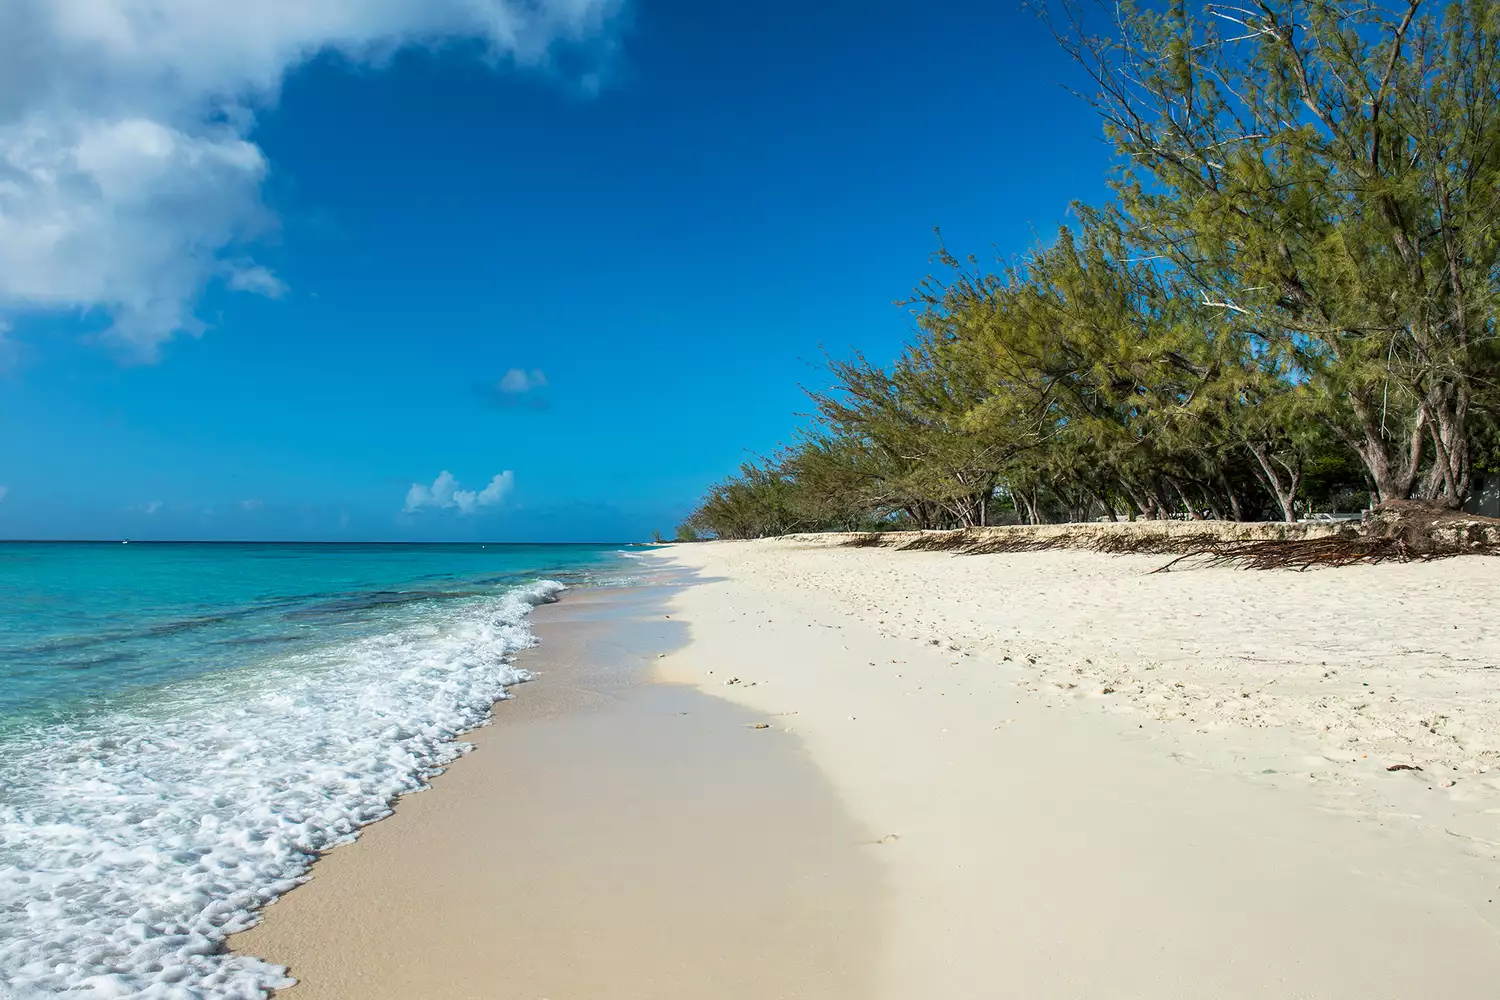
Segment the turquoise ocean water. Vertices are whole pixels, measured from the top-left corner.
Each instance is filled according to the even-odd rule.
[[[37,997],[75,990],[88,997],[260,997],[284,980],[280,969],[221,953],[224,935],[251,923],[259,907],[296,883],[317,851],[347,839],[459,753],[459,734],[485,721],[490,704],[523,677],[513,655],[534,642],[527,623],[530,610],[568,588],[628,581],[631,562],[617,545],[362,545],[6,543],[0,549],[0,996]]]

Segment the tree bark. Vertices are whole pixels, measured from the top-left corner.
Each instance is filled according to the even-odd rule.
[[[1335,425],[1333,429],[1356,453],[1364,464],[1375,486],[1377,502],[1410,499],[1414,490],[1423,454],[1423,444],[1428,435],[1427,427],[1428,411],[1426,406],[1420,407],[1405,441],[1391,438],[1369,402],[1351,394],[1349,400],[1360,426],[1360,434],[1356,436]]]
[[[1301,472],[1300,461],[1293,465],[1286,463],[1270,452],[1269,444],[1263,442],[1246,443],[1246,447],[1256,459],[1259,467],[1257,476],[1282,508],[1284,520],[1288,522],[1296,522],[1295,497],[1300,486]],[[1278,464],[1287,474],[1285,483],[1277,468]]]
[[[1103,492],[1099,490],[1091,490],[1090,492],[1099,503],[1106,513],[1111,522],[1117,522],[1118,518],[1113,505],[1105,496]]]
[[[1470,489],[1471,475],[1466,428],[1468,392],[1460,386],[1449,384],[1436,388],[1424,404],[1435,457],[1424,484],[1422,495],[1456,509],[1463,505]]]
[[[1228,500],[1233,520],[1237,522],[1244,521],[1243,511],[1238,497],[1226,474],[1221,467],[1218,471],[1218,478],[1220,486]]]

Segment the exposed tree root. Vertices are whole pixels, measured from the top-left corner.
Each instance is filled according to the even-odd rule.
[[[1210,543],[1178,556],[1152,573],[1168,572],[1183,562],[1215,564],[1233,563],[1252,569],[1292,568],[1302,570],[1315,566],[1343,566],[1361,562],[1408,561],[1410,557],[1400,540],[1357,538],[1340,538],[1254,541],[1233,543]]]
[[[1358,563],[1405,562],[1471,554],[1500,554],[1500,519],[1484,518],[1415,501],[1381,504],[1360,523],[1335,524],[1327,523],[1153,522],[1027,526],[915,532],[878,532],[849,535],[841,544],[853,547],[888,547],[904,550],[950,551],[962,554],[997,554],[1073,548],[1116,554],[1172,554],[1177,557],[1154,572],[1165,572],[1184,563],[1237,565],[1253,569],[1335,567]]]
[[[1332,537],[1231,542],[1215,540],[1186,552],[1153,572],[1166,572],[1182,562],[1200,558],[1211,564],[1234,564],[1253,569],[1291,568],[1303,570],[1316,566],[1338,567],[1359,563],[1426,561],[1468,554],[1500,554],[1500,519],[1486,518],[1418,502],[1406,501],[1383,504],[1370,512],[1362,523]]]

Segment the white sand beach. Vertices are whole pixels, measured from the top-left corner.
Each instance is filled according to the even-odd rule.
[[[883,948],[873,955],[880,997],[1492,997],[1500,977],[1500,639],[1493,612],[1500,561],[1481,558],[1300,573],[1219,568],[1152,574],[1167,558],[1064,551],[984,556],[839,547],[806,539],[675,547],[655,557],[696,571],[700,582],[675,598],[693,641],[662,661],[664,673],[762,713],[766,739],[800,741],[838,790],[886,875]]]
[[[543,647],[521,659],[540,671],[475,739],[479,749],[360,838],[316,864],[311,881],[274,905],[234,947],[291,966],[297,998],[834,998],[868,1000],[1031,998],[1493,998],[1500,970],[1500,637],[1491,612],[1500,562],[1485,557],[1299,573],[1218,568],[1151,573],[1169,558],[1066,551],[980,556],[833,546],[826,538],[672,546],[646,556],[676,587],[611,611],[609,594],[574,596],[542,614]]]

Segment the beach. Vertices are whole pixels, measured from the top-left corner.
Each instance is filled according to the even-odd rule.
[[[0,412],[14,430],[0,438],[0,1000],[1428,1000],[1500,1000],[1500,1],[1200,3],[654,3],[643,0],[0,0]]]
[[[249,1000],[287,983],[281,968],[225,950],[226,937],[255,923],[262,908],[302,882],[312,862],[387,815],[404,793],[420,790],[464,750],[460,736],[484,724],[510,688],[528,679],[513,658],[535,643],[529,615],[568,588],[607,587],[630,568],[614,545],[134,544],[0,542],[0,834],[0,997],[25,999],[80,991],[120,998]]]
[[[1062,550],[982,556],[850,547],[807,538],[667,547],[645,554],[657,584],[618,604],[606,593],[574,594],[536,613],[542,645],[517,660],[537,673],[473,740],[478,748],[350,845],[333,849],[233,947],[291,968],[290,997],[569,997],[1493,997],[1500,958],[1500,633],[1490,615],[1500,562],[1484,557],[1300,572],[1191,567],[1153,574],[1168,558]]]
[[[795,743],[767,744],[748,710],[681,685],[650,682],[659,655],[686,642],[685,627],[667,616],[668,587],[636,587],[579,592],[534,614],[541,646],[519,659],[537,677],[496,708],[496,724],[466,735],[475,748],[421,793],[402,798],[394,815],[318,861],[311,880],[270,907],[260,925],[232,939],[234,951],[288,966],[301,982],[283,995],[300,1000],[529,997],[691,998],[779,996],[849,998],[870,995],[880,874],[859,847],[860,834],[813,763]]]

